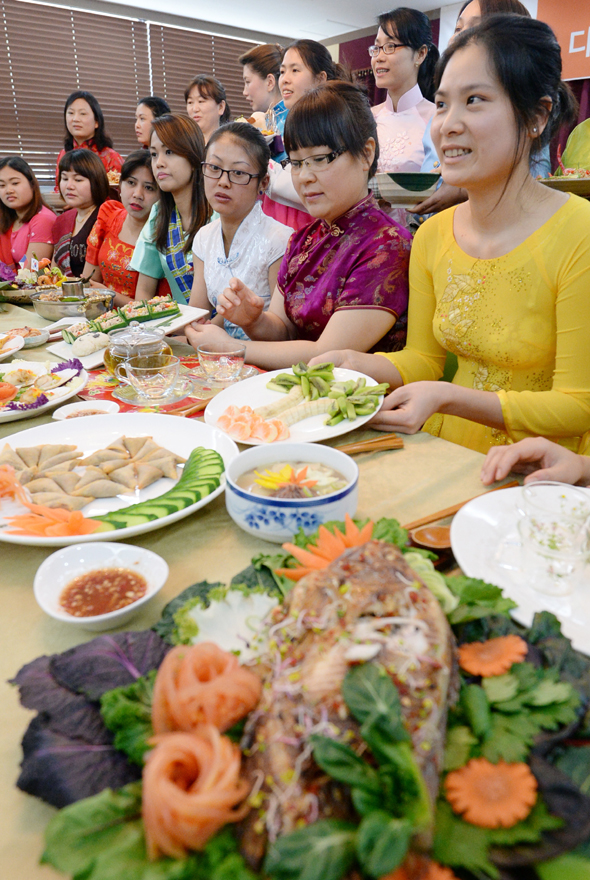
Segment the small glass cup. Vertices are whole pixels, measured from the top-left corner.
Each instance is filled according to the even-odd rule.
[[[566,484],[547,481],[539,481],[524,486],[518,511],[520,515],[518,529],[522,544],[526,575],[531,586],[540,592],[557,596],[569,595],[576,586],[587,563],[590,546],[590,496],[582,490]]]
[[[152,354],[133,357],[123,363],[116,366],[115,374],[119,381],[134,388],[138,395],[147,400],[159,400],[168,396],[173,390],[179,378],[180,361],[177,356],[165,354]]]
[[[244,366],[246,350],[246,346],[237,342],[228,341],[211,344],[203,344],[198,346],[197,350],[200,366],[207,379],[216,381],[225,382],[235,381],[239,378]]]

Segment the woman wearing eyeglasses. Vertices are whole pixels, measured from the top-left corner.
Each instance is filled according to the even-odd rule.
[[[264,300],[265,308],[269,305],[279,269],[292,229],[263,214],[258,195],[268,182],[269,147],[259,130],[247,123],[231,123],[216,130],[209,140],[203,169],[205,194],[212,209],[217,212],[219,218],[201,228],[194,237],[193,252],[194,280],[189,304],[198,308],[216,309],[219,297],[234,276]],[[222,326],[231,337],[247,339],[245,330],[218,315],[213,321]]]
[[[378,172],[419,172],[424,158],[422,139],[425,130],[435,111],[435,106],[432,100],[434,67],[439,55],[437,48],[433,44],[430,24],[426,15],[416,10],[402,7],[380,15],[378,19],[379,28],[374,45],[369,48],[372,68],[378,88],[387,89],[387,98],[385,102],[372,108],[376,120],[380,152]]]
[[[192,244],[197,231],[210,219],[211,211],[204,195],[202,166],[205,156],[205,143],[201,129],[194,120],[175,114],[167,114],[153,120],[150,147],[152,171],[161,192],[160,200],[152,207],[149,217],[139,236],[129,268],[140,273],[135,292],[135,300],[151,299],[156,293],[160,279],[167,278],[174,299],[183,304],[188,303],[193,283]]]
[[[411,235],[380,210],[368,189],[368,180],[376,171],[378,152],[375,123],[366,97],[350,83],[335,81],[311,90],[290,110],[285,129],[285,145],[290,158],[295,189],[313,221],[292,235],[279,270],[269,309],[264,312],[264,300],[235,277],[219,298],[218,312],[241,327],[251,340],[246,342],[246,361],[267,369],[286,367],[336,347],[335,340],[364,353],[386,340],[397,349],[404,345],[408,286],[407,276]],[[187,327],[187,337],[194,347],[228,338],[223,330],[210,324]]]

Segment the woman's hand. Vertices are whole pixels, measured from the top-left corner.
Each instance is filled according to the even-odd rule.
[[[435,413],[439,412],[445,398],[446,389],[442,387],[445,383],[433,381],[414,382],[396,389],[386,397],[380,410],[369,423],[375,430],[394,431],[410,434],[418,432],[429,417]]]
[[[222,328],[212,323],[202,324],[198,322],[193,322],[185,328],[185,331],[188,343],[196,350],[198,346],[203,344],[214,345],[215,343],[231,341],[232,337]]]
[[[555,481],[574,484],[580,482],[587,484],[590,480],[590,460],[544,438],[527,438],[512,445],[492,448],[488,453],[481,472],[481,480],[486,485],[504,478],[511,471],[528,474],[525,483],[543,480]]]
[[[439,212],[467,200],[468,196],[466,191],[460,188],[443,182],[434,193],[416,205],[411,210],[412,212],[420,215]]]
[[[227,320],[245,329],[256,323],[264,309],[264,300],[251,291],[239,278],[232,278],[228,286],[219,297],[217,305],[217,312]]]

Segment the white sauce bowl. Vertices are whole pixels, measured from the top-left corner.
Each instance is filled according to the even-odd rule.
[[[91,542],[69,546],[54,553],[43,562],[37,571],[34,581],[34,594],[37,602],[44,612],[57,620],[93,631],[103,631],[116,628],[126,623],[148,602],[159,592],[166,582],[169,571],[167,563],[158,555],[148,550],[130,545],[110,542]],[[101,568],[125,568],[143,576],[147,583],[146,593],[141,598],[122,608],[105,614],[87,617],[73,616],[60,606],[59,599],[65,587],[78,576]]]

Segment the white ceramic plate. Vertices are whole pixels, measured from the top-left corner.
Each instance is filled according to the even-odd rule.
[[[282,373],[291,373],[293,371],[284,369],[257,375],[249,379],[239,382],[220,392],[209,404],[205,412],[205,422],[213,427],[217,427],[217,420],[230,405],[241,406],[249,405],[254,409],[278,401],[283,395],[279,392],[269,390],[266,386],[269,381]],[[324,423],[329,416],[322,414],[308,418],[291,426],[288,440],[276,442],[317,442],[347,433],[365,424],[374,414],[359,417],[354,421],[344,420],[337,425],[328,428]],[[335,379],[340,382],[365,378],[368,387],[377,384],[372,378],[358,372],[341,368],[334,368]],[[243,441],[244,445],[263,445],[263,441],[251,439]],[[382,395],[380,401],[384,400]]]
[[[181,313],[163,328],[167,336],[183,328],[188,324],[208,314],[207,310],[180,304]],[[79,359],[86,369],[94,369],[103,364],[105,348]],[[57,355],[64,360],[72,359],[72,345],[63,341],[48,346],[47,350]],[[151,321],[142,322],[141,326],[152,328],[157,327],[161,324],[166,322],[166,317],[162,316]]]
[[[125,434],[130,437],[149,436],[158,444],[186,458],[195,447],[202,446],[216,450],[222,456],[226,467],[238,454],[238,448],[232,440],[222,433],[196,421],[157,414],[119,413],[112,415],[92,417],[91,430],[87,419],[76,419],[56,422],[16,433],[4,439],[13,448],[49,443],[75,444],[86,456],[98,449],[104,448]],[[207,497],[177,512],[144,524],[97,534],[59,538],[30,537],[6,534],[6,516],[24,512],[23,507],[15,502],[4,500],[0,501],[0,540],[17,544],[44,546],[65,546],[70,544],[119,540],[155,530],[185,517],[206,505],[225,490],[225,479],[223,475],[219,488]],[[174,485],[174,480],[164,478],[133,495],[126,495],[120,498],[97,499],[83,509],[84,516],[90,518],[161,495]]]
[[[451,542],[456,561],[466,575],[482,579],[502,588],[505,595],[519,604],[511,614],[516,620],[526,626],[530,626],[535,612],[546,610],[556,614],[562,625],[563,633],[571,640],[575,649],[590,655],[590,591],[583,585],[576,588],[571,595],[562,597],[546,595],[534,590],[528,585],[526,570],[522,568],[520,544],[516,526],[518,517],[516,505],[521,496],[521,488],[513,488],[482,495],[463,506],[455,516],[451,526]],[[586,587],[590,579],[590,572],[586,569]]]
[[[0,362],[7,359],[24,347],[24,338],[20,336],[15,336],[10,339],[0,334],[0,347],[3,351],[0,351]],[[4,346],[2,340],[6,340]]]
[[[0,423],[35,417],[49,410],[58,404],[64,402],[79,393],[86,386],[88,379],[88,373],[83,369],[80,374],[69,382],[50,391],[44,392],[49,402],[36,408],[25,410],[16,410],[0,409]],[[50,372],[52,368],[58,365],[54,362],[41,363],[17,360],[12,362],[7,368],[0,370],[0,374],[21,368],[32,371],[38,376]]]

